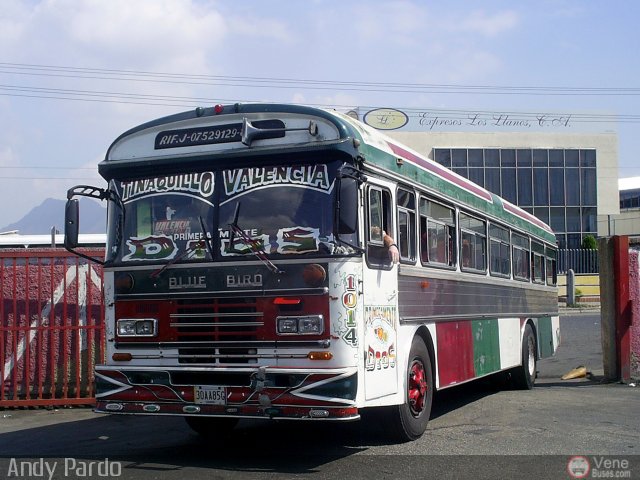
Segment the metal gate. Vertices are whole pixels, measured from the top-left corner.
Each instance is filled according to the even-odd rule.
[[[39,406],[90,404],[94,402],[94,364],[104,362],[104,316],[102,303],[102,267],[63,250],[64,249],[0,250],[0,290],[2,294],[0,305],[0,407]],[[83,253],[100,258],[104,258],[104,249],[83,249]]]

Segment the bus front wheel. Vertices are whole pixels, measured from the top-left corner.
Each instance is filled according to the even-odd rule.
[[[413,339],[407,365],[405,403],[389,408],[389,431],[396,440],[403,441],[410,441],[419,438],[425,431],[430,417],[433,395],[433,378],[431,361],[428,350],[423,339],[417,336]]]

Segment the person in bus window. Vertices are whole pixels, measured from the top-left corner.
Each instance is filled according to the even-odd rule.
[[[378,226],[371,226],[371,238],[379,240],[381,238],[384,245],[388,252],[389,258],[393,264],[398,264],[400,256],[398,247],[393,238],[382,229]]]

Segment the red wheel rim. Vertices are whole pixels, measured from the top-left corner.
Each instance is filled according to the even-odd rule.
[[[409,404],[412,414],[417,417],[424,411],[427,395],[428,386],[427,385],[427,378],[424,366],[420,360],[414,360],[409,371],[408,394]]]

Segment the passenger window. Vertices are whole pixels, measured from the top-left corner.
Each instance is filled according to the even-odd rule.
[[[553,286],[557,286],[557,269],[556,262],[557,252],[555,249],[548,247],[545,248],[546,256],[546,277],[547,285]]]
[[[509,230],[495,225],[489,225],[490,247],[490,274],[498,276],[509,277],[511,272]]]
[[[419,215],[420,213],[420,254],[422,262],[433,266],[448,267],[453,267],[455,264],[455,256],[453,247],[455,238],[455,219],[454,210],[441,204],[426,198],[420,198]]]
[[[414,263],[416,258],[415,237],[415,197],[414,193],[403,189],[398,189],[397,196],[398,224],[398,246],[401,260],[405,263]]]
[[[530,280],[530,259],[529,242],[528,238],[517,234],[512,234],[513,268],[513,275],[515,279],[526,281]]]
[[[544,246],[537,242],[532,241],[531,245],[532,249],[532,280],[536,283],[541,284],[545,284],[545,273]]]
[[[461,245],[461,269],[467,271],[474,271],[478,273],[486,271],[486,222],[463,213],[460,213],[459,218]]]

